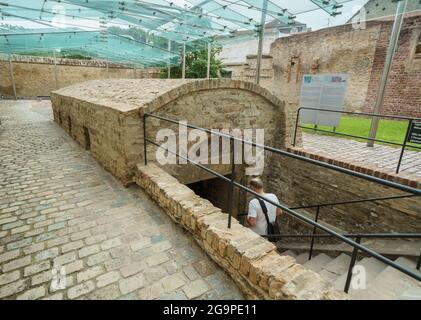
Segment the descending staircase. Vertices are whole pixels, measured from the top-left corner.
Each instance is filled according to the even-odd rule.
[[[366,274],[366,289],[354,289],[351,284],[349,294],[352,299],[361,300],[421,300],[421,283],[412,278],[374,258],[369,258],[365,257],[356,262],[356,266],[361,266],[365,268]],[[321,253],[308,260],[309,254],[307,252],[297,255],[295,251],[288,250],[281,253],[281,255],[286,255],[293,256],[297,262],[318,273],[325,279],[334,285],[337,290],[344,290],[346,280],[351,258],[350,254],[342,253],[334,258],[324,253]],[[395,260],[395,262],[421,274],[416,268],[416,262],[412,258],[400,257]]]

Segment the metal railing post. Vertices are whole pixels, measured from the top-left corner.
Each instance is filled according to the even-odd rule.
[[[184,42],[182,52],[182,79],[185,79],[186,77],[186,45]]]
[[[296,144],[296,139],[298,128],[300,114],[301,108],[298,108],[296,120],[295,129],[294,136],[293,145],[295,148]]]
[[[56,89],[59,89],[58,72],[57,71],[57,61],[55,48],[53,52],[54,66],[54,71],[55,81]]]
[[[407,130],[405,137],[405,141],[403,143],[398,164],[396,171],[396,175],[397,174],[399,173],[402,162],[403,157],[406,147],[412,125],[413,121],[411,120],[409,120]]]
[[[347,292],[348,294],[353,272],[353,268],[354,268],[357,257],[358,252],[358,248],[356,247],[355,246],[352,255],[346,281],[344,290],[346,294]],[[361,237],[357,237],[356,240],[356,241],[359,245],[361,242]]]
[[[384,103],[386,89],[389,79],[390,74],[392,70],[396,49],[398,45],[399,38],[404,20],[404,16],[406,12],[408,0],[401,0],[397,2],[397,9],[395,15],[393,27],[388,46],[387,53],[384,64],[384,67],[381,80],[379,86],[373,111],[373,114],[380,114]],[[369,134],[369,138],[375,139],[378,131],[379,121],[380,121],[379,117],[372,117],[371,126]],[[367,144],[368,147],[374,147],[374,140],[369,140]]]
[[[208,42],[208,46],[207,50],[208,48],[207,63],[207,74],[206,78],[209,79],[210,79],[211,62],[211,55],[212,51],[211,42]]]
[[[12,84],[13,92],[15,100],[17,100],[17,96],[16,85],[14,75],[13,69],[12,58],[11,54],[9,54],[9,69],[11,82]]]
[[[233,213],[234,206],[233,204],[234,198],[235,178],[235,150],[234,139],[232,136],[230,139],[230,148],[232,152],[231,157],[231,164],[232,166],[230,184],[230,188],[228,196],[229,206],[228,211],[228,228],[231,228],[232,217]]]
[[[419,256],[416,268],[418,270],[420,270],[421,264],[421,254],[420,252],[420,256]]]
[[[283,235],[280,237],[285,237],[328,238],[332,237],[338,239],[354,248],[346,285],[347,291],[351,282],[353,269],[358,255],[358,250],[421,282],[421,275],[412,269],[404,267],[392,260],[365,246],[360,244],[362,238],[421,238],[421,233],[413,234],[342,234],[324,225],[319,223],[295,210],[300,209],[299,207],[294,209],[266,198],[264,198],[265,201],[278,208],[283,210],[285,214],[297,220],[301,223],[315,227],[325,233],[318,234],[298,235]],[[404,195],[398,197],[417,196],[421,196],[421,190],[408,186],[339,167],[334,165],[311,159],[278,149],[242,139],[234,136],[222,133],[215,134],[230,140],[231,145],[239,141],[246,144],[269,151],[269,152],[315,165],[319,167],[325,168],[351,176],[359,178],[410,193],[412,195]],[[233,174],[231,179],[218,172],[211,169],[199,163],[170,150],[166,147],[165,151],[184,159],[192,164],[230,184],[231,187],[230,205],[228,226],[231,227],[234,188],[238,188],[260,199],[263,197],[251,189],[235,181],[235,153],[232,154]],[[151,117],[162,121],[180,125],[180,121],[152,114],[144,114],[148,117]],[[164,148],[163,146],[147,138],[146,133],[146,119],[144,119],[144,135],[145,141],[159,148]],[[182,124],[188,128],[195,129],[215,135],[214,131],[192,125]],[[324,206],[323,204],[318,204],[310,207]],[[407,120],[412,119],[405,117]]]
[[[144,161],[145,167],[148,163],[147,162],[147,139],[146,122],[147,114],[144,114],[143,117],[143,126],[144,144]]]
[[[309,254],[309,259],[307,260],[311,260],[312,258],[314,243],[315,240],[314,235],[311,240],[311,242]],[[315,220],[316,224],[318,222],[320,211],[320,206],[317,206]],[[316,233],[317,229],[314,225],[313,230],[313,235],[317,234]]]
[[[261,68],[263,52],[264,34],[265,34],[266,20],[268,4],[268,0],[263,0],[261,15],[261,19],[258,31],[259,40],[258,45],[257,59],[256,72],[255,84],[259,85],[260,83]]]

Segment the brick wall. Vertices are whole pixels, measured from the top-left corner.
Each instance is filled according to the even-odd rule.
[[[415,46],[421,39],[421,14],[420,16],[405,19],[399,39],[398,45],[385,94],[385,98],[382,113],[389,114],[406,116],[421,117],[421,61],[415,60]],[[382,23],[379,37],[377,44],[367,96],[364,106],[363,111],[368,112],[372,112],[377,94],[379,83],[383,71],[392,25],[392,21]]]
[[[340,26],[278,39],[272,43],[270,54],[273,58],[274,79],[273,86],[273,93],[286,102],[290,114],[294,114],[298,104],[302,79],[303,75],[309,73],[347,73],[351,76],[345,101],[345,109],[349,111],[366,112],[372,112],[380,78],[382,73],[393,21],[387,19],[382,21],[373,21],[367,22],[365,30],[353,29],[352,25]],[[421,59],[414,60],[415,46],[420,39],[421,31],[421,13],[411,13],[405,19],[388,86],[386,92],[383,113],[389,114],[421,117]]]
[[[274,94],[287,102],[290,107],[290,112],[295,112],[298,106],[303,75],[308,74],[339,73],[349,73],[349,84],[345,100],[345,109],[359,112],[363,109],[376,47],[376,42],[379,36],[380,25],[376,23],[370,23],[365,30],[355,30],[349,25],[321,30],[278,39],[271,45],[271,53],[273,57],[274,79]]]
[[[279,156],[268,168],[265,177],[268,192],[274,192],[290,207],[296,207],[354,200],[402,195],[401,191],[359,178],[344,174],[297,160]],[[319,221],[335,228],[340,232],[357,233],[419,232],[421,228],[421,198],[411,198],[343,205],[321,208]],[[289,151],[302,156],[366,174],[404,184],[416,188],[421,186],[421,181],[402,179],[395,175],[364,167],[360,167],[331,159],[321,155],[310,153],[298,148],[290,148]],[[283,216],[281,224],[284,232],[298,232],[309,233],[313,230],[294,220]],[[309,209],[302,212],[314,220],[315,214],[315,209]]]

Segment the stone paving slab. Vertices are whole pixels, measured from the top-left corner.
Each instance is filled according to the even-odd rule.
[[[242,294],[231,279],[202,251],[190,236],[172,222],[168,216],[137,187],[124,188],[117,180],[98,165],[95,160],[53,122],[50,101],[0,101],[0,299],[243,299]]]
[[[325,154],[327,156],[335,159],[362,166],[366,165],[378,167],[380,169],[386,169],[393,172],[396,170],[401,152],[401,148],[396,148],[388,146],[377,144],[372,148],[366,146],[366,143],[348,139],[323,135],[303,133],[303,146],[306,151]],[[400,175],[407,177],[413,176],[419,178],[421,177],[421,152],[406,150],[401,165]]]

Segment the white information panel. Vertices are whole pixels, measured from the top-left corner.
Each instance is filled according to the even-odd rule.
[[[304,75],[301,89],[300,102],[300,107],[304,107],[342,111],[344,106],[344,101],[348,83],[348,74],[321,74],[319,75]],[[309,110],[302,110],[300,114],[302,124],[303,123],[338,127],[340,122],[341,114]]]

